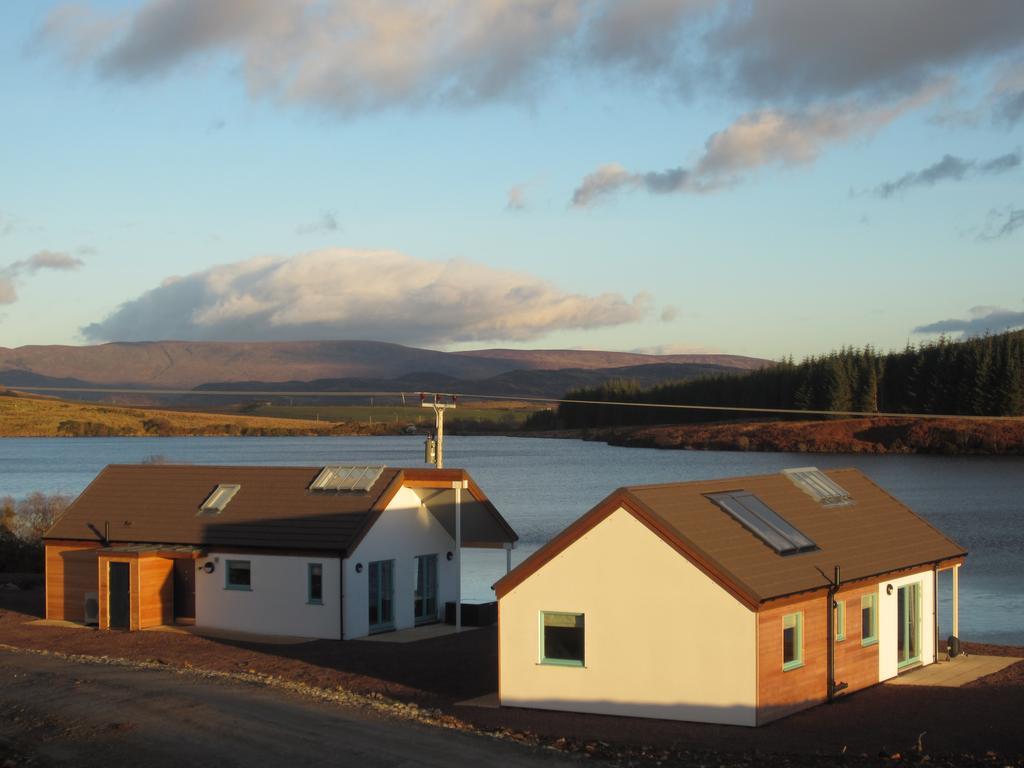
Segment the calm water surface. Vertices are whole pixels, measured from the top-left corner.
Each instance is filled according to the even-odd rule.
[[[768,473],[792,466],[857,467],[964,546],[971,553],[961,573],[961,636],[981,641],[1024,644],[1024,457],[872,456],[680,451],[612,447],[600,443],[503,437],[449,437],[446,441],[446,465],[467,468],[522,537],[513,562],[518,562],[613,490],[622,485]],[[106,463],[137,463],[155,454],[174,462],[217,464],[318,465],[328,463],[380,463],[396,466],[422,466],[422,437],[226,438],[94,438],[88,439],[0,438],[0,495],[22,496],[36,490],[77,495]],[[476,599],[490,596],[489,585],[504,572],[504,553],[469,551],[465,554],[464,592]],[[940,588],[943,596],[940,619],[943,633],[949,633],[948,582]]]

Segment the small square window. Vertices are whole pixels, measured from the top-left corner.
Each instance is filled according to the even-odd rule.
[[[225,588],[237,590],[251,590],[251,565],[250,561],[235,560],[227,560],[226,565]]]
[[[846,634],[846,615],[845,600],[836,601],[834,631],[836,640],[841,641],[845,640]]]
[[[877,642],[877,595],[873,593],[864,595],[861,597],[861,627],[862,645],[867,646]]]
[[[798,668],[803,666],[803,612],[790,613],[783,617],[783,670],[787,671]]]
[[[323,598],[323,565],[320,563],[308,563],[308,603],[313,604],[322,604]]]
[[[542,664],[569,666],[584,666],[585,629],[584,614],[556,612],[541,612],[541,643],[540,656]]]

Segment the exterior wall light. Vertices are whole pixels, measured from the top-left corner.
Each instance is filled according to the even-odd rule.
[[[208,574],[212,574],[215,570],[215,564],[211,561],[207,561],[202,567],[203,571]]]
[[[891,595],[893,591],[893,586],[891,583],[886,585],[886,593],[887,595]]]
[[[452,561],[453,559],[453,552],[449,551],[446,554],[446,560],[448,561]]]
[[[355,571],[358,575],[358,573],[362,573],[363,569],[363,564],[358,562],[355,566]]]

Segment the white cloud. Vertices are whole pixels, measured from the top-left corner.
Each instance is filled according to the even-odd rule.
[[[69,271],[78,269],[84,262],[78,258],[66,253],[47,250],[40,250],[28,258],[13,262],[7,266],[0,269],[0,304],[11,304],[18,300],[17,288],[18,282],[26,275],[33,275],[41,270]]]
[[[965,319],[947,319],[916,327],[912,330],[916,334],[938,334],[961,333],[963,337],[978,336],[987,333],[996,333],[1024,327],[1024,311],[1018,311],[990,305],[973,306],[969,311],[969,317]]]
[[[108,318],[81,329],[89,340],[197,339],[202,340],[371,339],[413,344],[441,344],[470,341],[527,341],[559,329],[582,329],[621,325],[643,319],[651,309],[651,297],[641,293],[629,300],[614,292],[595,296],[568,293],[537,277],[458,259],[440,262],[416,259],[398,252],[330,249],[301,254],[292,258],[259,257],[168,280],[118,308]]]
[[[726,128],[713,134],[706,140],[703,153],[691,168],[677,167],[662,171],[632,172],[615,163],[602,166],[584,178],[573,194],[572,203],[575,207],[586,207],[600,198],[623,189],[638,188],[654,194],[711,192],[733,185],[755,170],[768,165],[790,167],[813,163],[827,146],[874,133],[906,112],[929,102],[937,96],[948,91],[951,82],[943,80],[928,85],[911,96],[873,107],[854,101],[818,105],[797,111],[761,110],[743,115]]]
[[[695,84],[717,94],[727,92],[760,103],[803,105],[840,98],[888,99],[914,91],[923,83],[977,61],[990,61],[1023,48],[1024,5],[1004,0],[860,0],[856,2],[790,0],[756,3],[727,0],[443,0],[147,0],[124,12],[106,10],[98,3],[65,3],[54,8],[37,33],[43,47],[56,48],[69,62],[93,65],[103,77],[138,80],[170,73],[199,58],[222,57],[237,63],[250,94],[287,104],[313,105],[347,115],[391,107],[440,103],[471,104],[522,97],[557,70],[622,70],[680,92]]]

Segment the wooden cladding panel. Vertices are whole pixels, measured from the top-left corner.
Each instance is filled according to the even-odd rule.
[[[160,557],[147,557],[138,560],[139,576],[139,625],[141,629],[173,623],[173,560]]]
[[[83,622],[85,618],[84,611],[84,600],[86,592],[98,592],[98,577],[97,552],[98,544],[66,545],[48,545],[45,548],[46,619]]]
[[[846,640],[836,642],[836,663],[835,678],[837,682],[845,682],[849,685],[844,693],[859,690],[875,684],[879,681],[879,647],[877,642],[868,646],[862,646],[862,630],[861,597],[866,594],[875,594],[878,590],[877,583],[862,587],[842,590],[836,595],[836,601],[843,600],[846,604]]]
[[[825,701],[827,697],[827,637],[828,599],[823,595],[786,605],[768,608],[758,613],[758,705],[757,724],[763,724]],[[783,671],[783,621],[785,614],[803,611],[803,666],[789,671]]]

